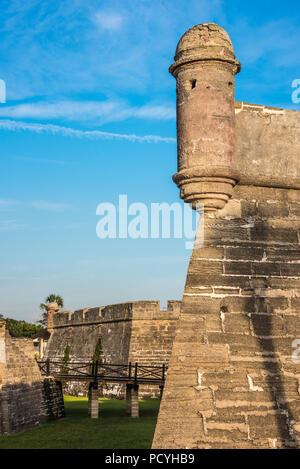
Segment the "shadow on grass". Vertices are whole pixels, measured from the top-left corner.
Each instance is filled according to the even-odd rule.
[[[87,398],[77,398],[65,396],[66,419],[48,423],[40,427],[28,430],[22,433],[8,436],[0,436],[0,449],[34,449],[38,448],[53,449],[147,449],[151,447],[160,402],[158,399],[144,400],[140,401],[140,418],[135,420],[125,414],[125,402],[120,400],[100,399],[100,419],[90,419],[87,414],[88,410]]]

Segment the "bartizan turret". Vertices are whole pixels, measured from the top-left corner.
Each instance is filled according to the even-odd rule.
[[[49,333],[52,333],[54,329],[53,328],[54,324],[53,323],[53,315],[59,311],[59,307],[57,303],[56,302],[52,302],[47,305],[47,329]]]
[[[177,79],[177,128],[178,150],[178,172],[172,178],[180,189],[180,197],[195,209],[198,204],[203,204],[205,212],[211,212],[223,208],[232,195],[233,189],[239,178],[236,168],[235,155],[235,125],[234,94],[235,76],[241,69],[240,63],[236,60],[231,41],[226,31],[216,24],[204,23],[193,27],[183,35],[178,44],[175,57],[175,63],[170,66],[170,73]]]

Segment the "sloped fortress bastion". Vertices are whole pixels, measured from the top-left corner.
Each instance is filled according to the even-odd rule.
[[[227,33],[214,23],[194,26],[179,40],[174,63],[170,69],[177,81],[178,170],[174,178],[186,203],[204,203],[204,245],[194,247],[188,270],[181,311],[172,351],[167,378],[152,448],[287,448],[300,446],[300,366],[292,357],[294,340],[300,338],[300,232],[300,112],[234,102],[234,76],[240,69]]]

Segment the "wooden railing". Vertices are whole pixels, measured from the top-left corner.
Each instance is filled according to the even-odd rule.
[[[167,370],[167,366],[163,364],[162,366],[151,366],[141,365],[138,363],[118,364],[110,364],[102,363],[98,361],[94,362],[68,362],[61,360],[49,360],[44,361],[36,360],[43,376],[51,376],[65,380],[80,380],[101,381],[99,380],[109,381],[126,382],[163,383],[165,380]]]

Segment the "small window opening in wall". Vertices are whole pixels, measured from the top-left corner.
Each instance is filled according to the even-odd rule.
[[[233,86],[233,82],[229,81],[231,82],[228,82],[229,87],[230,86]]]
[[[191,81],[191,87],[193,90],[196,86],[196,82],[198,82],[194,79],[192,80]]]

